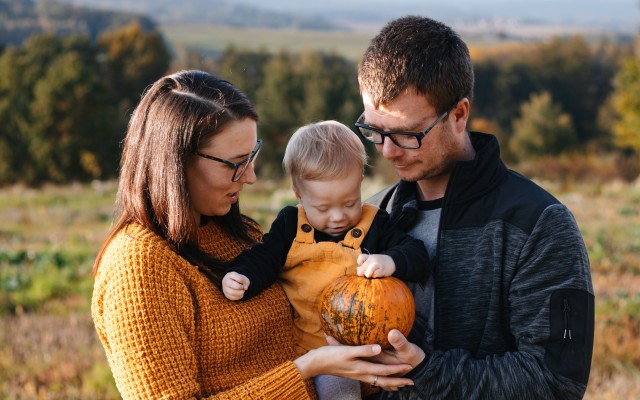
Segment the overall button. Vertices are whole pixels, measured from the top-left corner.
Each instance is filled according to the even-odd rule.
[[[351,231],[351,235],[356,238],[360,238],[358,237],[362,236],[362,232],[361,229],[356,228]]]
[[[306,233],[307,233],[311,232],[312,228],[309,224],[303,224],[301,227],[302,231]]]

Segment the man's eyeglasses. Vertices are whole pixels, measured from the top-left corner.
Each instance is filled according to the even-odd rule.
[[[201,157],[219,162],[224,164],[234,169],[232,177],[232,182],[237,182],[243,175],[247,169],[249,165],[254,162],[260,150],[262,144],[262,140],[258,139],[256,144],[249,157],[237,163],[213,156],[202,153],[198,151],[195,151],[192,153]]]
[[[375,144],[383,144],[386,136],[388,136],[395,145],[401,148],[408,149],[415,149],[420,148],[422,139],[442,120],[455,108],[455,104],[454,107],[440,115],[435,121],[422,131],[418,132],[390,131],[386,131],[368,125],[363,123],[364,119],[364,111],[356,121],[355,125],[362,136],[367,140]]]

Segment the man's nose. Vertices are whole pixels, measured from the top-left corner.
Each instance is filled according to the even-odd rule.
[[[395,144],[389,137],[385,137],[383,143],[379,145],[379,150],[384,158],[389,160],[394,158],[398,156],[403,150]]]

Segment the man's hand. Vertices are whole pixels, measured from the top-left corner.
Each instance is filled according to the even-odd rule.
[[[425,357],[424,351],[418,346],[408,341],[400,331],[393,329],[388,333],[388,339],[393,348],[391,349],[382,351],[375,355],[367,358],[371,361],[376,364],[384,365],[388,367],[401,366],[405,366],[405,369],[394,374],[385,376],[376,374],[369,380],[358,377],[356,379],[371,383],[388,391],[397,391],[399,387],[413,385],[413,381],[398,379],[410,371],[423,361]],[[342,346],[333,337],[325,337],[330,346]]]
[[[358,380],[395,391],[400,387],[413,385],[413,381],[402,376],[411,370],[412,366],[398,362],[385,364],[376,361],[376,357],[380,357],[382,349],[379,344],[356,346],[341,345],[333,337],[326,337],[329,346],[318,347],[293,361],[300,371],[301,375],[305,378],[316,376],[322,374],[329,374]]]
[[[393,328],[388,335],[388,339],[393,349],[384,350],[379,354],[371,359],[374,361],[386,365],[410,365],[412,370],[425,359],[425,352],[418,346],[408,341],[404,335],[399,331]],[[398,391],[398,386],[394,385],[395,382],[387,380],[385,377],[380,377],[376,383],[385,390],[390,391]],[[396,375],[397,376],[402,376],[407,372]]]

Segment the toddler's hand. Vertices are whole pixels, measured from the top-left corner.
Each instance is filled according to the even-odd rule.
[[[226,298],[230,300],[239,300],[243,298],[245,291],[249,288],[250,280],[245,276],[236,272],[228,272],[223,278],[222,282],[222,286],[223,292]]]
[[[357,264],[358,262],[357,273],[360,276],[364,276],[368,278],[379,278],[392,275],[395,271],[395,264],[393,260],[390,256],[382,254],[363,254],[358,255]]]

